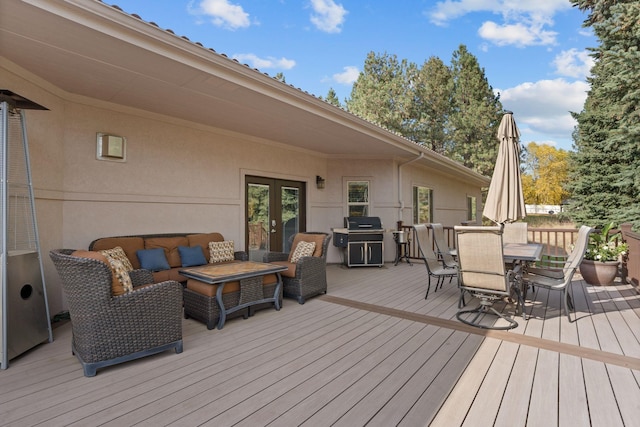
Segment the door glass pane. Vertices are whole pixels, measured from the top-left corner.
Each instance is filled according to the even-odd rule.
[[[249,259],[257,261],[262,261],[262,257],[265,252],[269,251],[269,225],[270,221],[269,202],[269,185],[255,184],[248,184],[248,204],[247,208],[249,237]]]
[[[281,220],[283,225],[283,245],[282,250],[286,253],[290,252],[290,237],[296,234],[299,230],[300,200],[300,190],[297,188],[283,186],[281,192],[281,208],[282,216]]]

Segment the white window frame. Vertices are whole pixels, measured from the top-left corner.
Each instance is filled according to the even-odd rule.
[[[351,206],[365,207],[364,216],[372,216],[371,202],[372,204],[372,180],[369,178],[361,178],[351,177],[345,179],[345,210],[346,208],[345,216],[353,216],[351,210]],[[366,201],[358,201],[354,202],[350,201],[350,185],[354,183],[366,183],[367,189],[367,194]]]
[[[434,207],[433,204],[433,194],[434,192],[432,188],[427,186],[415,184],[412,187],[412,218],[414,224],[424,223],[428,223],[433,222]],[[419,211],[422,206],[418,206],[419,199],[418,201],[416,198],[419,189],[424,189],[428,190],[428,213],[429,217],[427,221],[421,221]]]

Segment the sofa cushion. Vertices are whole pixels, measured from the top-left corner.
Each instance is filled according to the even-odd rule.
[[[144,239],[141,237],[109,237],[98,239],[93,242],[91,250],[96,251],[114,248],[118,246],[122,248],[127,256],[127,257],[132,265],[133,269],[139,269],[140,267],[136,254],[136,250],[144,249]]]
[[[161,248],[165,251],[165,255],[170,267],[181,267],[181,261],[178,249],[179,246],[189,246],[188,239],[185,237],[180,236],[176,237],[154,237],[146,238],[144,243],[145,249]]]
[[[133,269],[132,263],[131,263],[123,249],[118,246],[111,249],[100,250],[100,253],[106,257],[110,262],[115,261],[120,261],[127,272],[128,271],[132,271]]]
[[[122,262],[117,260],[109,261],[109,259],[98,251],[75,250],[71,255],[77,257],[88,258],[97,260],[109,265],[112,273],[111,291],[113,296],[116,296],[124,294],[133,290],[133,286],[129,275],[123,266]]]
[[[148,270],[153,271],[157,271],[168,270],[171,268],[166,258],[164,248],[155,248],[151,249],[137,250],[137,255],[140,262],[141,267]]]
[[[191,234],[186,236],[188,240],[188,246],[201,246],[206,258],[209,253],[209,242],[220,242],[224,241],[224,237],[219,233],[213,232],[215,233],[209,233]]]
[[[234,248],[234,241],[225,241],[221,242],[209,242],[209,253],[210,257],[209,262],[211,263],[215,263],[227,261],[232,261],[235,259]]]
[[[292,248],[290,254],[290,258],[297,246],[300,241],[311,242],[315,242],[316,244],[313,256],[317,257],[322,256],[323,242],[326,236],[323,234],[313,234],[297,233],[292,243]]]
[[[312,256],[315,250],[316,244],[315,242],[311,242],[299,241],[295,249],[292,253],[290,257],[290,263],[297,263],[300,258]]]
[[[201,246],[198,245],[190,247],[184,246],[179,246],[178,249],[181,259],[181,263],[182,267],[198,266],[208,264]]]
[[[152,272],[154,283],[158,283],[170,280],[172,280],[183,283],[187,281],[187,277],[183,276],[179,273],[180,269],[178,268],[170,268],[172,269]]]

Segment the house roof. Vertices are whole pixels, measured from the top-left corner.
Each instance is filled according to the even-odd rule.
[[[305,92],[240,63],[153,23],[96,0],[3,0],[0,9],[0,54],[13,63],[68,93],[126,106],[243,134],[295,147],[328,157],[355,157],[394,158],[401,162],[411,160],[423,153],[420,163],[445,173],[456,176],[476,185],[488,186],[489,179],[445,157]]]

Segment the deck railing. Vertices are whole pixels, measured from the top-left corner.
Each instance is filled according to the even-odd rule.
[[[561,267],[572,249],[578,234],[578,229],[572,228],[528,228],[529,242],[543,243],[544,247],[540,264],[551,267]],[[623,239],[629,246],[629,253],[623,260],[620,273],[623,280],[636,286],[640,289],[640,233],[631,231],[632,224],[621,224],[620,230],[611,230],[611,233],[622,231]],[[408,258],[413,259],[419,259],[418,249],[412,226],[398,223],[398,230],[402,230],[409,237],[408,250]],[[455,248],[455,237],[454,228],[450,226],[444,226],[445,234],[449,247]]]
[[[528,233],[529,241],[532,242],[542,243],[544,246],[541,263],[547,266],[562,266],[568,255],[571,251],[578,234],[578,230],[574,228],[529,228]],[[408,257],[411,259],[419,259],[418,249],[412,226],[408,225],[399,224],[398,229],[404,231],[409,238],[408,251],[409,249]],[[449,247],[455,248],[455,235],[453,226],[444,226],[445,236],[447,240]]]

